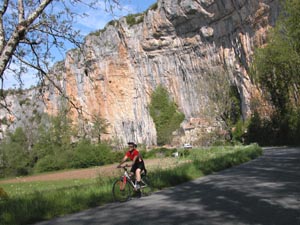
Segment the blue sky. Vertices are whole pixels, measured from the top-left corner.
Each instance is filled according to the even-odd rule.
[[[80,7],[80,11],[76,10],[79,14],[84,13],[88,15],[84,18],[78,17],[77,24],[74,24],[75,29],[79,29],[84,36],[92,32],[103,28],[107,23],[113,19],[117,19],[121,17],[126,15],[131,14],[142,12],[149,8],[153,4],[157,1],[155,0],[120,0],[121,4],[121,8],[116,8],[113,10],[113,14],[105,10],[104,0],[97,3],[97,9],[93,9],[86,7]],[[18,81],[16,81],[10,74],[6,74],[4,80],[4,89],[11,88],[19,88]],[[33,85],[35,85],[37,81],[33,75],[29,74],[24,74],[23,78],[22,80],[24,84],[23,88],[28,88]],[[65,55],[57,55],[57,61],[62,59]]]
[[[95,10],[88,8],[84,9],[85,11],[89,16],[88,16],[84,18],[79,18],[78,25],[77,23],[78,29],[79,27],[82,32],[82,33],[86,35],[92,31],[99,29],[102,29],[110,20],[119,18],[126,15],[131,14],[142,12],[149,8],[149,6],[150,6],[156,2],[156,0],[120,0],[122,8],[115,8],[113,14],[113,15],[105,10],[104,0],[100,1],[97,5],[98,8]]]

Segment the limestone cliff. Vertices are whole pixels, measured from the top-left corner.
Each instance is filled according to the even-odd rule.
[[[259,95],[259,90],[254,86],[249,78],[248,72],[254,48],[265,43],[267,29],[274,24],[278,14],[279,0],[159,0],[156,6],[141,15],[137,16],[135,24],[128,24],[125,17],[115,22],[109,23],[104,30],[96,32],[87,36],[82,50],[73,50],[68,53],[64,62],[58,64],[51,74],[59,78],[56,82],[78,108],[69,114],[75,121],[80,118],[79,122],[86,130],[90,126],[91,116],[100,116],[109,122],[108,133],[103,137],[125,143],[131,140],[148,145],[156,144],[156,133],[154,124],[149,114],[148,107],[151,94],[160,83],[166,88],[187,119],[182,125],[184,134],[178,142],[195,142],[199,137],[198,130],[203,130],[203,126],[208,133],[211,127],[221,126],[213,116],[206,114],[209,103],[208,94],[211,90],[206,81],[213,79],[215,71],[226,71],[226,76],[238,89],[242,103],[243,116],[247,117],[251,111],[250,102],[253,97]],[[52,85],[46,90],[47,98],[47,109],[49,113],[55,114],[60,104],[60,97]]]

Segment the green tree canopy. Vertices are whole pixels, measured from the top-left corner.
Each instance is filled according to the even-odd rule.
[[[156,127],[157,135],[157,143],[160,145],[166,144],[170,142],[172,136],[172,132],[179,128],[180,124],[184,119],[184,114],[178,111],[176,104],[171,99],[166,89],[162,86],[158,86],[154,92],[152,93],[150,107],[150,114],[154,121]]]
[[[260,128],[272,133],[273,140],[271,140],[271,144],[292,144],[299,143],[300,127],[300,60],[300,0],[288,0],[283,2],[282,12],[274,28],[270,31],[267,43],[264,47],[257,50],[254,55],[253,70],[253,78],[266,93],[269,93],[270,98],[270,102],[274,105],[275,111],[268,122],[263,122],[268,126],[260,126]],[[255,126],[253,123],[250,128],[256,133]]]

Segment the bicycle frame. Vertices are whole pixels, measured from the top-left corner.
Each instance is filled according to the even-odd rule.
[[[147,178],[145,170],[144,172],[141,176],[141,182],[137,185],[136,179],[131,176],[130,172],[128,172],[127,168],[123,167],[118,167],[124,169],[124,174],[120,176],[120,178],[116,180],[113,184],[112,192],[114,197],[115,201],[119,201],[122,202],[126,201],[132,197],[132,192],[135,192],[137,197],[146,196],[147,196],[152,192],[152,188]]]
[[[130,184],[134,189],[135,190],[137,190],[136,185],[134,181],[130,176],[126,167],[123,167],[124,171],[124,175],[120,177],[123,179],[123,185],[125,186],[127,182],[128,180]]]

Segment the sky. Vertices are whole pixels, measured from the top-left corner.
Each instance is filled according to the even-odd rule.
[[[150,6],[158,0],[120,0],[122,8],[115,8],[112,13],[105,10],[104,0],[97,2],[97,9],[93,9],[86,7],[80,7],[80,10],[76,11],[79,13],[84,13],[88,15],[84,18],[78,17],[76,24],[74,24],[75,29],[81,30],[81,34],[85,36],[94,31],[104,28],[107,23],[113,19],[118,19],[123,16],[130,14],[133,14],[145,11]],[[19,88],[18,81],[10,74],[5,74],[4,79],[4,89],[15,88]],[[24,74],[22,81],[24,85],[23,88],[28,88],[36,84],[37,80],[33,74],[33,73]],[[65,55],[57,54],[56,61],[62,60]],[[74,48],[71,45],[70,48]]]
[[[104,0],[103,0],[98,3],[98,9],[95,10],[86,8],[84,12],[91,16],[89,16],[84,18],[80,18],[78,22],[77,27],[81,29],[81,30],[85,35],[90,33],[91,31],[101,29],[110,21],[113,19],[117,19],[121,17],[129,14],[133,14],[145,11],[150,6],[156,2],[156,0],[120,0],[122,8],[115,8],[113,14],[113,15],[105,10],[105,7]]]

